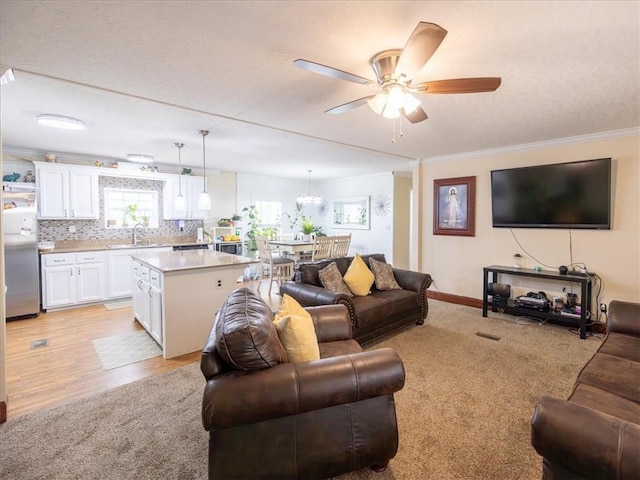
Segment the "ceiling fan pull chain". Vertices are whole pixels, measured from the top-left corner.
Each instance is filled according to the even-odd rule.
[[[395,144],[396,142],[396,132],[395,134],[396,128],[396,118],[392,119],[392,143]]]
[[[402,138],[403,136],[403,129],[402,118],[402,114],[399,118],[399,129],[400,129],[399,133],[399,137]]]

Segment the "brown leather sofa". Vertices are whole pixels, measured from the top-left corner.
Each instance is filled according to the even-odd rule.
[[[304,363],[283,363],[275,359],[278,354],[260,347],[260,360],[280,362],[270,367],[250,370],[233,368],[225,361],[223,351],[229,342],[237,349],[252,349],[253,345],[243,345],[236,339],[226,339],[226,325],[221,329],[219,324],[224,317],[235,322],[248,319],[249,344],[268,337],[270,342],[275,341],[271,332],[273,315],[261,298],[247,289],[238,289],[231,294],[218,314],[201,358],[201,369],[207,381],[202,402],[202,422],[209,434],[209,479],[306,479],[325,478],[368,467],[383,469],[398,450],[398,434],[393,393],[403,388],[405,376],[402,361],[393,349],[387,348],[363,352],[359,344],[352,339],[350,324],[346,308],[340,305],[309,308],[319,343],[321,359]],[[225,346],[219,342],[224,337]]]
[[[402,289],[381,291],[376,289],[374,282],[369,295],[353,297],[326,289],[322,285],[318,272],[332,262],[336,264],[343,277],[354,257],[340,257],[310,262],[300,262],[295,265],[293,281],[282,283],[280,290],[281,295],[287,294],[294,298],[303,306],[311,306],[341,304],[347,307],[353,330],[354,339],[363,344],[367,343],[389,334],[410,324],[423,324],[428,314],[427,290],[432,280],[429,274],[393,268],[394,277]],[[364,262],[369,266],[369,257],[386,263],[385,256],[381,254],[362,255]]]
[[[640,479],[640,304],[612,300],[609,306],[609,312],[607,336],[598,350],[580,372],[568,401],[543,396],[536,407],[532,422],[532,443],[536,450],[543,458],[542,479]]]

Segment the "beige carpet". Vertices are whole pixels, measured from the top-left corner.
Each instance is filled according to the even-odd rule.
[[[427,325],[412,328],[371,348],[389,346],[397,349],[404,361],[407,376],[405,388],[395,395],[400,434],[400,450],[387,471],[380,473],[364,470],[341,476],[339,480],[458,479],[540,479],[540,460],[531,447],[529,422],[537,399],[543,394],[565,397],[581,366],[599,346],[600,340],[594,337],[582,340],[566,328],[552,325],[517,325],[514,317],[494,314],[483,320],[480,310],[432,301]],[[207,435],[200,423],[200,405],[204,382],[196,363],[165,374],[136,382],[80,401],[14,419],[0,426],[0,479],[206,479]],[[500,337],[498,341],[476,336],[477,331]]]

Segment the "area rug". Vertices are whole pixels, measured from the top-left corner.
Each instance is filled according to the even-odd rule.
[[[140,361],[149,358],[161,355],[163,351],[159,346],[149,335],[145,330],[139,331],[107,337],[93,340],[92,342],[102,366],[103,370],[109,370]]]
[[[123,300],[119,300],[107,302],[104,303],[105,308],[108,310],[113,310],[132,307],[132,300],[130,299],[127,299]]]
[[[340,476],[338,480],[404,480],[427,479],[450,480],[529,480],[541,477],[541,459],[530,445],[530,421],[535,404],[542,394],[566,398],[581,367],[600,345],[601,339],[593,337],[582,340],[565,328],[547,324],[518,325],[514,317],[490,313],[489,318],[482,318],[480,310],[431,300],[429,316],[426,325],[413,327],[372,347],[377,348],[392,347],[399,352],[406,370],[405,386],[395,397],[399,429],[399,451],[385,472],[378,473],[365,469]],[[205,383],[198,364],[194,363],[167,373],[139,381],[78,401],[12,419],[0,426],[0,478],[15,479],[179,479],[206,479],[208,435],[201,423],[201,401]],[[492,338],[478,336],[477,332],[489,334]]]

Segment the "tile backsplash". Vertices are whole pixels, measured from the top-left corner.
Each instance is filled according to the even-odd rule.
[[[88,240],[118,239],[131,236],[131,229],[105,229],[104,206],[104,187],[150,190],[158,190],[159,212],[159,228],[147,228],[146,237],[195,237],[197,233],[197,228],[203,226],[203,220],[184,220],[184,230],[180,231],[177,220],[162,220],[163,190],[163,181],[103,176],[99,176],[99,219],[95,220],[38,220],[38,241]],[[76,227],[75,233],[68,232],[71,225]]]

